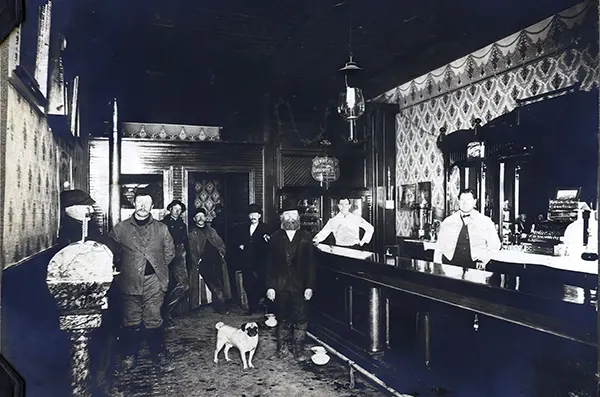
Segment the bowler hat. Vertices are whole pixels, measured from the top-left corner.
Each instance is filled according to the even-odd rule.
[[[83,191],[78,189],[72,190],[65,190],[60,193],[60,203],[62,208],[65,208],[76,205],[91,205],[95,204],[95,200],[92,199],[87,193]]]
[[[167,207],[167,211],[171,211],[172,207],[176,206],[174,205],[178,205],[181,207],[181,211],[182,213],[186,211],[186,206],[181,201],[176,199],[177,200],[173,200]]]
[[[287,198],[283,200],[282,206],[280,210],[280,214],[287,211],[298,210],[298,207],[297,200],[292,198]]]
[[[250,204],[248,209],[248,213],[250,214],[253,213],[257,213],[262,214],[262,210],[260,206],[256,204]]]

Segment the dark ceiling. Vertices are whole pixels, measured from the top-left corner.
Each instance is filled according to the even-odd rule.
[[[364,87],[367,97],[372,97],[563,10],[579,2],[574,0],[508,0],[496,1],[474,0],[422,0],[418,1],[380,0],[363,1],[353,0],[245,0],[63,0],[53,10],[61,13],[69,44],[65,54],[65,67],[81,76],[82,111],[87,120],[97,123],[110,118],[106,106],[112,97],[118,97],[122,120],[227,126],[261,119],[264,115],[264,97],[267,92],[275,99],[281,97],[290,102],[297,119],[321,118],[325,107],[336,100],[343,83],[337,71],[348,60],[350,46],[356,60],[364,69]]]

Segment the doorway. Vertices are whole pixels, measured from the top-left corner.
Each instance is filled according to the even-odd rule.
[[[235,255],[230,254],[236,251],[232,246],[236,230],[243,222],[247,221],[247,209],[250,203],[250,173],[238,172],[189,172],[188,177],[188,201],[190,209],[188,213],[188,224],[191,228],[194,223],[193,218],[196,209],[202,208],[206,210],[210,224],[225,242],[227,254],[226,260],[228,268],[233,300],[239,300],[235,276]],[[192,298],[191,305],[192,309],[204,304],[211,303],[212,299],[210,292],[196,270],[192,270],[190,292]]]
[[[207,211],[209,221],[219,234],[229,248],[234,230],[247,220],[247,209],[249,205],[249,174],[240,172],[190,172],[188,183],[188,202],[192,210],[188,212],[188,225],[193,225],[194,209],[203,208]]]

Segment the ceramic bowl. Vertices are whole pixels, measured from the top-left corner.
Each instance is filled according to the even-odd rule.
[[[326,349],[324,347],[320,346],[315,346],[310,349],[316,354],[322,355],[326,354]]]
[[[277,326],[277,321],[274,314],[266,314],[266,318],[265,324],[269,327],[273,327]]]
[[[328,363],[331,357],[325,354],[316,354],[312,356],[311,359],[316,365],[324,365]]]

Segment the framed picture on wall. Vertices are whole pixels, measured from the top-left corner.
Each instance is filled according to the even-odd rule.
[[[411,209],[416,205],[417,185],[415,184],[404,184],[406,185],[401,185],[399,194],[400,200],[400,208],[405,209]]]
[[[164,209],[163,174],[121,174],[121,209],[134,209],[134,198],[136,193],[143,192],[150,194],[153,199],[155,209]]]
[[[122,174],[120,179],[121,185],[121,197],[120,201],[121,209],[121,215],[122,219],[126,219],[132,215],[134,211],[134,200],[136,193],[141,192],[149,194],[153,200],[154,206],[151,212],[154,218],[160,220],[163,218],[165,205],[164,199],[163,178],[163,174]]]
[[[416,202],[419,206],[423,206],[423,208],[431,208],[432,205],[431,200],[431,182],[419,182],[418,185]]]

